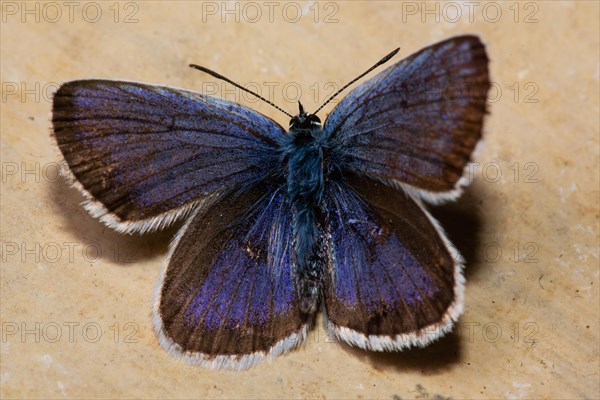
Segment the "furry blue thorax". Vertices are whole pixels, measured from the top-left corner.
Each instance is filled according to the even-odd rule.
[[[307,313],[315,312],[318,303],[320,290],[320,279],[324,262],[324,249],[322,244],[325,240],[320,240],[323,234],[322,228],[319,223],[322,219],[322,199],[326,177],[327,151],[326,138],[319,119],[314,115],[303,113],[301,108],[301,113],[290,121],[290,130],[280,145],[281,159],[286,171],[288,192],[294,208],[296,271],[297,287],[301,310]]]

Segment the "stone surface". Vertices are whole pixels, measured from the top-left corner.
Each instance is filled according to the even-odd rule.
[[[481,3],[362,2],[274,3],[168,2],[76,3],[71,10],[65,3],[4,2],[2,6],[1,44],[1,236],[1,316],[2,328],[0,376],[1,398],[403,398],[597,398],[599,394],[599,251],[599,2],[492,2],[485,9]],[[334,89],[327,83],[344,84],[395,47],[402,46],[399,58],[439,40],[462,33],[477,33],[488,46],[494,85],[483,145],[473,165],[473,183],[457,203],[433,210],[468,261],[466,309],[454,333],[425,349],[389,354],[373,354],[330,342],[319,323],[303,349],[242,373],[207,370],[183,364],[161,349],[151,326],[150,300],[173,230],[144,236],[121,236],[89,217],[79,205],[83,198],[55,176],[57,156],[49,137],[50,94],[64,81],[83,78],[108,78],[141,81],[211,92],[216,80],[186,66],[194,61],[264,93],[284,108],[295,113],[298,88],[307,109],[312,110]],[[227,97],[248,104],[287,126],[288,117],[225,86]],[[225,6],[234,13],[221,14]],[[304,15],[297,22],[298,8]]]

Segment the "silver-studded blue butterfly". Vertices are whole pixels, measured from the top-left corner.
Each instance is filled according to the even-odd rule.
[[[449,331],[463,309],[462,259],[422,203],[438,203],[457,198],[467,181],[463,172],[481,135],[489,86],[488,59],[483,44],[476,36],[460,36],[432,45],[398,62],[356,88],[335,107],[322,126],[318,116],[301,111],[291,119],[288,132],[274,121],[237,103],[174,88],[122,81],[86,80],[64,83],[55,94],[53,106],[54,138],[65,159],[64,173],[87,198],[85,209],[119,232],[146,232],[162,229],[179,219],[188,218],[172,244],[154,298],[154,322],[161,343],[168,351],[193,363],[209,367],[239,369],[248,368],[267,356],[282,355],[303,342],[319,307],[323,308],[328,332],[353,346],[376,351],[394,350],[426,345]],[[393,57],[395,50],[366,72]],[[196,67],[233,83],[206,68]]]

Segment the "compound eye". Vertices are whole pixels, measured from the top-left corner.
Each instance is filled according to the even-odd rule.
[[[315,115],[311,115],[310,118],[311,124],[316,124],[321,125],[321,121],[319,117]]]
[[[298,124],[299,122],[299,121],[298,117],[294,117],[290,120],[289,127],[291,127]]]

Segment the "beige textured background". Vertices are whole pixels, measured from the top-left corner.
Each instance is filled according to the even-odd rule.
[[[2,240],[0,397],[5,398],[394,398],[599,398],[599,390],[599,53],[599,3],[594,1],[536,2],[474,2],[427,3],[431,15],[416,7],[422,2],[294,2],[284,10],[285,3],[274,3],[272,17],[264,2],[238,3],[238,13],[223,15],[212,11],[235,10],[235,3],[175,1],[73,3],[72,13],[64,3],[2,2],[1,48]],[[207,91],[215,80],[186,66],[190,61],[210,67],[243,84],[255,83],[285,109],[296,112],[294,87],[301,87],[304,105],[311,111],[330,92],[327,82],[345,83],[395,47],[403,47],[395,61],[433,42],[462,33],[478,33],[488,46],[495,89],[486,126],[485,143],[473,166],[473,183],[459,202],[433,210],[468,261],[466,309],[454,333],[426,349],[393,354],[372,354],[328,341],[320,323],[303,349],[245,372],[212,371],[183,364],[161,349],[150,324],[150,298],[173,230],[145,236],[120,236],[87,215],[79,205],[83,198],[54,175],[57,157],[49,138],[50,95],[62,81],[91,77],[134,80]],[[245,103],[287,125],[287,118],[270,107],[231,93],[227,97]],[[303,17],[295,22],[296,5],[303,9]]]

